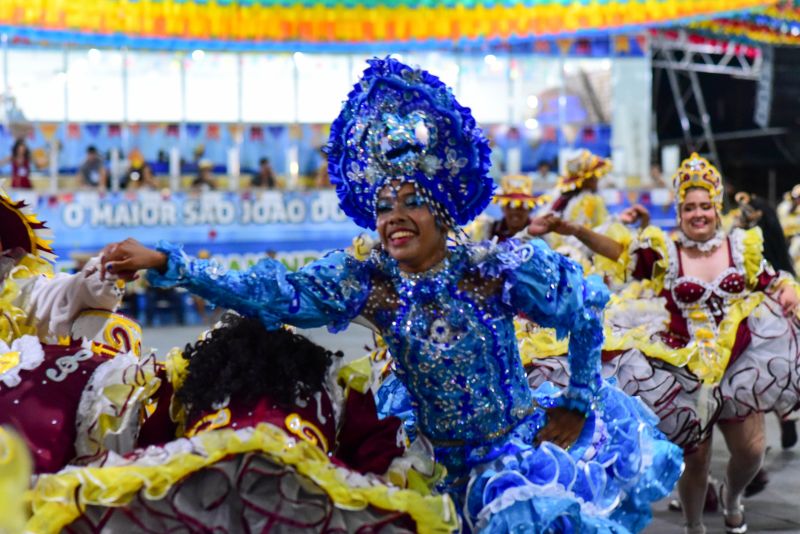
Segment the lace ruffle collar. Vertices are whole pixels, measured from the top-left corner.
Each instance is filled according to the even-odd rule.
[[[682,248],[695,248],[701,252],[712,252],[721,246],[725,236],[724,232],[720,229],[718,229],[713,237],[705,241],[701,242],[690,239],[683,231],[679,229],[677,235],[677,240]]]

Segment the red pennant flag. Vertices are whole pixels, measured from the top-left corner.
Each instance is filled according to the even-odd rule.
[[[565,38],[563,39],[559,39],[556,41],[560,52],[563,54],[568,54],[573,44],[573,40]]]
[[[250,139],[253,141],[264,141],[264,129],[260,126],[252,126],[250,129]]]

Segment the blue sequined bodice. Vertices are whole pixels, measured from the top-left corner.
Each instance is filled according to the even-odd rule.
[[[390,283],[389,298],[383,297],[384,307],[376,304],[374,318],[396,362],[396,374],[405,384],[414,400],[420,430],[433,441],[480,441],[507,430],[531,412],[531,394],[518,354],[513,324],[513,310],[502,302],[503,283],[480,283],[478,270],[471,260],[468,249],[461,247],[452,250],[449,258],[431,272],[418,275],[406,275],[399,272],[391,259],[381,255],[372,257],[378,271],[386,276],[377,283]],[[372,315],[369,303],[366,312]]]

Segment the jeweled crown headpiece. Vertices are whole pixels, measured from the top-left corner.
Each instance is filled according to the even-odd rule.
[[[515,208],[524,207],[528,209],[532,209],[547,202],[550,198],[546,195],[535,195],[533,192],[533,181],[528,175],[507,175],[502,178],[500,190],[494,197],[492,202],[503,206],[510,206]]]
[[[584,149],[575,157],[567,161],[566,172],[559,177],[557,186],[560,192],[564,193],[578,189],[583,187],[584,182],[592,178],[601,178],[609,173],[612,167],[610,160],[594,154],[589,151]]]
[[[673,186],[675,190],[678,206],[684,202],[687,190],[697,187],[707,190],[712,201],[718,213],[722,213],[723,191],[722,178],[718,170],[707,159],[700,156],[696,153],[692,153],[687,159],[683,160],[680,166],[673,176]]]
[[[41,222],[24,201],[13,201],[0,187],[0,240],[3,250],[21,248],[33,255],[49,261],[55,261],[55,255],[50,245],[52,241],[51,231]]]
[[[449,88],[436,77],[421,69],[414,69],[392,58],[368,60],[369,66],[348,96],[338,117],[332,124],[329,141],[326,148],[331,183],[335,185],[342,210],[362,227],[374,229],[376,222],[375,206],[377,195],[385,185],[394,181],[414,184],[418,193],[425,197],[436,218],[451,228],[468,223],[486,207],[492,198],[494,184],[488,173],[490,165],[490,146],[468,109],[458,104]]]

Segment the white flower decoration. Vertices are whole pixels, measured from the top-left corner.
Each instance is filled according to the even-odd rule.
[[[434,155],[428,155],[425,156],[420,165],[427,176],[433,176],[442,168],[442,164],[440,159]]]
[[[18,386],[21,381],[19,374],[21,370],[32,370],[37,368],[44,360],[44,351],[38,339],[35,336],[25,335],[13,341],[11,346],[0,340],[0,382],[9,388]]]
[[[352,181],[363,181],[364,175],[361,168],[357,162],[351,162],[350,167],[346,174],[348,179]]]
[[[451,149],[447,151],[447,158],[445,164],[445,168],[449,170],[452,177],[458,174],[462,168],[466,166],[468,162],[466,158],[459,158],[457,152]]]

